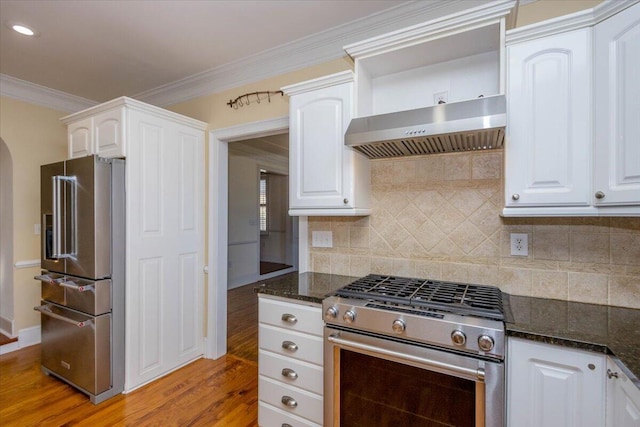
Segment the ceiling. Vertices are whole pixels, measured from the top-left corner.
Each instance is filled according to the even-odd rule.
[[[345,25],[380,12],[399,8],[409,3],[398,0],[360,0],[350,1],[314,0],[210,1],[176,0],[170,1],[128,0],[0,0],[0,74],[15,78],[97,102],[102,102],[121,96],[142,97],[137,96],[259,54]],[[22,23],[35,28],[40,34],[36,37],[27,37],[14,32],[9,27],[9,23]]]

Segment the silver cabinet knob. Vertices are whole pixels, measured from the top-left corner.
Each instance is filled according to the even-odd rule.
[[[344,197],[343,202],[345,205],[349,203],[349,201],[346,197],[345,199]]]
[[[519,200],[520,197],[519,194],[516,193],[512,195],[512,199],[515,200]]]
[[[356,313],[352,310],[348,310],[348,311],[344,313],[343,318],[344,321],[349,324],[354,322],[356,318]]]
[[[294,324],[297,323],[297,319],[295,315],[286,313],[282,315],[281,320],[290,324]]]
[[[481,350],[487,352],[493,349],[494,345],[494,340],[489,336],[485,335],[481,335],[478,339],[478,345]]]
[[[294,352],[298,349],[298,345],[291,341],[283,341],[282,344],[282,348],[286,350]]]
[[[609,379],[614,378],[619,378],[619,374],[618,373],[611,370],[612,369],[607,369],[607,376]]]
[[[298,378],[298,374],[293,370],[289,368],[283,368],[281,372],[282,376],[286,377],[286,378],[294,380]]]
[[[404,321],[400,319],[395,319],[392,324],[392,331],[399,334],[405,331],[406,327],[406,325]]]
[[[459,330],[454,330],[451,335],[451,339],[454,345],[459,346],[463,346],[466,342],[466,336],[463,332]]]
[[[286,406],[292,408],[294,408],[298,406],[298,405],[295,399],[289,396],[285,396],[287,395],[283,396],[282,397],[281,402]]]
[[[601,191],[597,191],[595,194],[595,198],[598,199],[604,199],[606,194]]]
[[[334,306],[327,308],[325,312],[325,318],[330,319],[328,320],[335,319],[336,319],[338,314],[338,308]]]

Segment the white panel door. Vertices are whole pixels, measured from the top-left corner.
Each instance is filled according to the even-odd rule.
[[[640,204],[640,77],[640,3],[631,7],[596,25],[595,32],[595,162],[594,202],[597,205],[611,205]]]
[[[93,117],[93,122],[95,137],[95,153],[102,157],[108,158],[111,157],[126,157],[125,149],[124,120],[125,108],[123,107],[101,113]]]
[[[509,426],[528,427],[599,427],[605,424],[605,358],[603,354],[594,353],[558,346],[517,339],[510,339],[508,344],[507,415]]]
[[[93,154],[94,150],[93,145],[92,118],[88,118],[72,124],[68,125],[68,158],[70,159],[84,157]]]
[[[127,168],[127,297],[126,312],[127,335],[126,346],[126,391],[130,390],[154,379],[202,355],[203,351],[202,315],[203,287],[203,164],[203,133],[136,111],[128,113],[129,122]]]
[[[590,204],[591,102],[591,30],[588,28],[508,46],[508,81],[507,85],[508,113],[506,157],[506,205],[511,207],[524,206],[585,206]]]
[[[352,189],[351,158],[344,145],[344,135],[352,114],[352,99],[353,83],[350,82],[292,96],[290,103],[291,118],[290,133],[290,183],[290,208],[353,208],[351,193]]]

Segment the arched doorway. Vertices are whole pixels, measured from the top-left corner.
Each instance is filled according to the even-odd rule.
[[[14,301],[13,292],[13,172],[13,166],[11,154],[6,143],[0,137],[0,332],[13,338]]]

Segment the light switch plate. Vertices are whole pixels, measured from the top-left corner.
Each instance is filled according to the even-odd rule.
[[[332,231],[312,231],[312,247],[325,247],[329,248],[333,247],[332,240]]]

